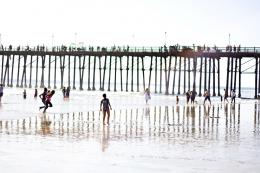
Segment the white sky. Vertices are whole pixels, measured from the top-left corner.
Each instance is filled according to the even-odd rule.
[[[228,44],[228,34],[231,33],[231,44],[246,46],[260,46],[260,25],[259,21],[260,17],[260,0],[152,0],[0,0],[0,12],[1,20],[0,24],[1,42],[7,44],[35,45],[39,44],[52,45],[52,35],[54,35],[54,44],[69,44],[73,42],[84,42],[85,45],[120,45],[153,46],[163,45],[165,41],[165,31],[167,45],[180,43],[182,45],[202,44],[224,46]]]

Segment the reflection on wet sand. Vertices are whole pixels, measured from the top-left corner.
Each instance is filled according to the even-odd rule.
[[[229,104],[225,104],[223,105],[215,105],[179,106],[162,106],[150,107],[148,106],[141,109],[115,110],[111,111],[111,122],[110,126],[103,126],[101,122],[102,116],[99,111],[95,111],[61,114],[45,114],[40,117],[32,117],[20,120],[4,120],[0,121],[0,135],[11,134],[54,136],[61,136],[77,138],[78,140],[87,139],[93,139],[101,141],[102,151],[104,151],[108,148],[110,140],[117,140],[140,139],[149,136],[149,139],[166,139],[174,141],[174,139],[189,139],[189,138],[218,140],[220,130],[224,130],[225,141],[235,140],[239,140],[240,133],[240,104],[233,105]],[[254,119],[254,130],[259,132],[260,106],[259,104],[255,104]]]

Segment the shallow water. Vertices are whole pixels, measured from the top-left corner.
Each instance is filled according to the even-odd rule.
[[[32,99],[33,91],[28,91],[28,98],[23,100],[20,90],[7,89],[3,98],[0,113],[0,171],[5,173],[22,171],[31,172],[103,172],[107,171],[120,172],[257,172],[260,168],[260,102],[253,100],[237,100],[236,104],[221,104],[218,98],[213,98],[213,104],[204,106],[202,98],[198,98],[195,106],[185,104],[183,97],[177,106],[175,102],[175,97],[153,95],[149,104],[145,106],[143,94],[134,93],[107,93],[110,99],[113,108],[109,126],[102,126],[102,116],[99,110],[99,103],[102,92],[81,92],[73,91],[70,100],[63,100],[59,92],[53,99],[54,107],[47,110],[46,115],[39,112],[37,107],[41,104],[40,99]]]

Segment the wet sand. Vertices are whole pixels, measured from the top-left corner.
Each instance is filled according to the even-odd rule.
[[[108,171],[119,172],[258,172],[260,168],[260,103],[255,100],[237,100],[237,104],[221,104],[218,98],[213,98],[214,104],[204,106],[202,97],[197,99],[198,103],[194,106],[184,104],[186,99],[182,98],[178,106],[175,102],[175,97],[153,95],[150,104],[146,105],[142,94],[134,93],[130,94],[122,93],[107,93],[112,105],[110,126],[102,126],[102,116],[99,110],[99,103],[102,93],[96,92],[72,92],[71,100],[64,100],[59,93],[53,98],[54,108],[50,108],[45,115],[38,111],[40,99],[29,98],[23,101],[19,88],[17,91],[8,93],[8,89],[2,101],[0,113],[0,164],[1,172],[7,173],[12,172],[19,172],[24,169],[28,172],[102,172]]]

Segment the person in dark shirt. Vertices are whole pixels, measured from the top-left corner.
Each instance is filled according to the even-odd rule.
[[[107,115],[107,124],[109,124],[110,114],[110,110],[112,110],[112,107],[111,106],[108,98],[106,98],[106,94],[103,94],[103,99],[101,101],[100,105],[100,109],[103,113],[103,125],[105,125],[106,113]]]
[[[45,86],[43,93],[38,96],[41,98],[41,99],[44,105],[44,106],[39,107],[39,110],[43,108],[45,108],[46,96],[48,91],[46,87]]]

